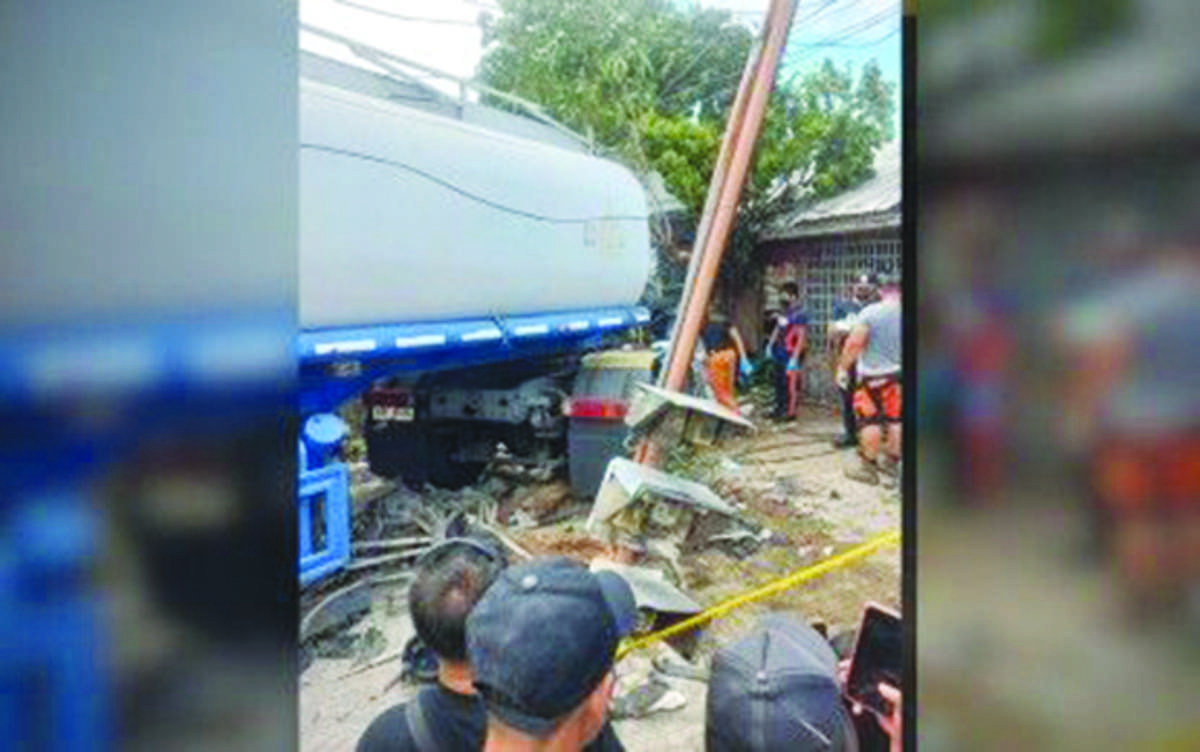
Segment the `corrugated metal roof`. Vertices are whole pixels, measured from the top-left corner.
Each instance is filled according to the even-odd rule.
[[[761,235],[762,239],[777,240],[843,230],[835,228],[852,227],[865,230],[899,225],[902,183],[901,141],[897,139],[882,146],[875,159],[874,176],[861,184],[832,197],[808,206],[782,218],[775,226]]]

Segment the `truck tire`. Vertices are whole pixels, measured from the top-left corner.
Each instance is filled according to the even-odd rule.
[[[383,478],[400,481],[413,490],[419,490],[430,480],[428,458],[428,442],[424,431],[406,427],[391,426],[377,430],[368,429],[365,433],[369,466],[372,473]]]

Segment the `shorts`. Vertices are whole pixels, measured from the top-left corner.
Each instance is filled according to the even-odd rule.
[[[877,425],[902,422],[902,391],[900,379],[896,377],[883,377],[881,378],[864,378],[855,389],[853,399],[854,412],[860,426]]]

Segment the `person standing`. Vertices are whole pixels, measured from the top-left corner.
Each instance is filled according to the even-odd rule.
[[[864,307],[878,300],[878,275],[865,272],[856,277],[850,289],[850,295],[834,302],[833,307],[834,321],[831,327],[829,339],[829,348],[834,371],[836,370],[845,341],[853,327],[857,316]],[[839,387],[843,427],[843,434],[834,440],[834,447],[841,448],[856,446],[858,442],[858,434],[853,405],[853,390]],[[849,382],[853,384],[856,380],[855,366],[853,364],[848,371]]]
[[[736,413],[741,413],[737,397],[737,380],[741,364],[746,360],[743,347],[734,327],[724,322],[709,324],[704,333],[704,345],[707,353],[704,361],[705,377],[716,401],[720,404]]]
[[[357,742],[356,752],[453,752],[483,749],[489,720],[486,705],[474,686],[475,674],[467,654],[466,622],[475,605],[508,565],[501,548],[481,539],[453,537],[430,548],[417,563],[417,577],[409,591],[409,610],[417,636],[437,657],[437,681],[420,689],[411,700],[388,708],[373,720]],[[621,752],[624,748],[608,721],[583,749],[588,752]]]
[[[880,464],[889,475],[897,475],[901,454],[902,389],[901,384],[902,351],[900,286],[898,277],[889,276],[881,280],[880,291],[881,300],[866,307],[861,311],[845,343],[835,379],[841,388],[851,388],[849,373],[852,366],[857,368],[857,379],[854,385],[853,405],[859,429],[859,460],[856,467],[845,470],[848,478],[873,485],[878,484]]]
[[[538,750],[580,751],[600,736],[608,722],[609,708],[615,681],[613,670],[620,641],[631,633],[638,620],[636,601],[629,584],[614,572],[590,572],[586,566],[563,557],[552,557],[515,565],[498,576],[471,611],[466,623],[467,654],[474,673],[474,686],[486,704],[488,718],[484,752],[534,752]]]
[[[769,347],[776,365],[775,384],[775,418],[791,420],[795,419],[798,408],[802,374],[807,345],[808,318],[800,303],[799,288],[794,282],[788,282],[781,286],[783,312],[778,317],[769,343]]]

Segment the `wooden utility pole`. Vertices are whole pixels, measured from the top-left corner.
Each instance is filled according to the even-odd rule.
[[[704,320],[722,258],[729,241],[743,187],[747,177],[781,56],[797,5],[797,0],[771,0],[762,31],[751,50],[730,115],[698,228],[687,275],[667,355],[667,365],[659,378],[659,386],[674,391],[683,391],[690,370],[701,325]],[[639,463],[657,465],[661,460],[663,449],[648,437],[639,448],[636,458]]]

